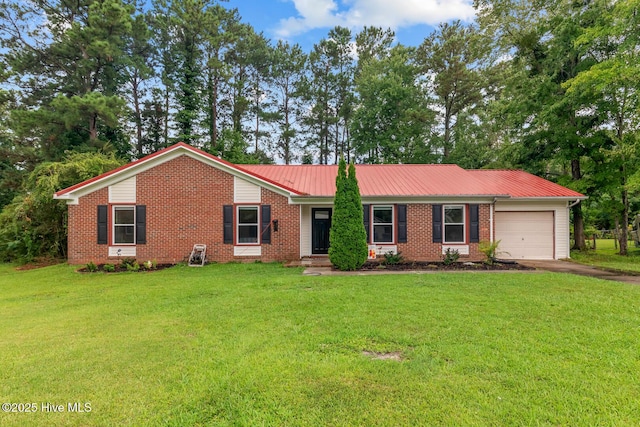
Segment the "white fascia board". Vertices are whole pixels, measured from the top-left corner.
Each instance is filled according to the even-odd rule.
[[[419,196],[415,197],[362,197],[362,203],[375,204],[385,203],[396,204],[449,204],[453,203],[462,204],[489,204],[494,202],[495,196]]]
[[[423,204],[435,204],[456,203],[469,204],[484,203],[488,204],[493,203],[496,198],[504,198],[504,196],[420,196],[405,197],[391,196],[365,197],[362,197],[362,204],[414,204],[418,203]],[[334,197],[291,196],[292,203],[303,204],[333,204]]]
[[[564,196],[551,196],[547,197],[512,197],[503,201],[508,202],[570,202],[578,200],[584,200],[588,199],[588,196],[583,196],[579,197],[575,196],[570,197]]]
[[[326,205],[333,205],[334,197],[320,197],[306,196],[290,195],[290,203],[293,204],[309,205],[313,204]]]

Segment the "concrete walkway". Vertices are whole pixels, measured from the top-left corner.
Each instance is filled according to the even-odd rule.
[[[536,269],[531,271],[513,270],[502,270],[496,271],[484,270],[474,271],[474,273],[532,273],[544,271],[573,274],[626,283],[640,285],[640,273],[636,275],[607,270],[575,263],[568,261],[519,261],[520,264]],[[303,274],[311,276],[330,275],[373,275],[396,274],[423,274],[442,273],[447,271],[414,270],[412,271],[390,271],[386,270],[345,272],[333,270],[331,267],[321,266],[310,266],[304,270]],[[468,270],[459,270],[457,271],[448,271],[448,273],[469,272]]]

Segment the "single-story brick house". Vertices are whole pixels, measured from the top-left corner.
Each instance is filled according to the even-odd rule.
[[[194,244],[206,244],[208,261],[226,262],[236,260],[295,260],[327,254],[337,165],[235,165],[183,143],[178,144],[91,179],[55,193],[54,198],[68,202],[68,257],[71,264],[115,262],[124,256],[170,264],[187,259]],[[465,170],[455,165],[357,165],[357,172],[364,210],[364,220],[371,251],[380,254],[399,251],[409,260],[440,260],[448,247],[471,260],[484,258],[478,250],[479,242],[501,240],[502,257],[516,259],[559,259],[569,257],[569,206],[586,196],[523,171],[507,170]]]

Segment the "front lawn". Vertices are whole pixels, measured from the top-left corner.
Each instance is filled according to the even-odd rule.
[[[633,241],[628,241],[628,255],[624,256],[618,255],[618,250],[615,245],[616,242],[612,239],[596,239],[596,250],[592,249],[585,251],[571,251],[571,259],[576,262],[603,268],[612,269],[621,271],[640,272],[640,248],[636,248]]]
[[[391,425],[638,425],[640,421],[640,287],[563,274],[539,273],[454,273],[371,276],[301,276],[300,270],[262,264],[230,264],[198,268],[178,267],[154,273],[80,274],[63,265],[22,272],[0,267],[0,397],[3,402],[36,403],[37,413],[0,413],[0,426],[84,425]],[[69,403],[89,403],[90,412],[69,412]],[[65,412],[50,411],[62,404]]]

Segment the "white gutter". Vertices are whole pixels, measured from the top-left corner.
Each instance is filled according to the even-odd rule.
[[[583,200],[581,199],[577,199],[576,201],[569,205],[568,206],[567,208],[570,209],[575,206]]]
[[[498,198],[496,197],[495,197],[490,205],[490,243],[493,243],[495,238],[494,233],[494,218],[495,204]]]

